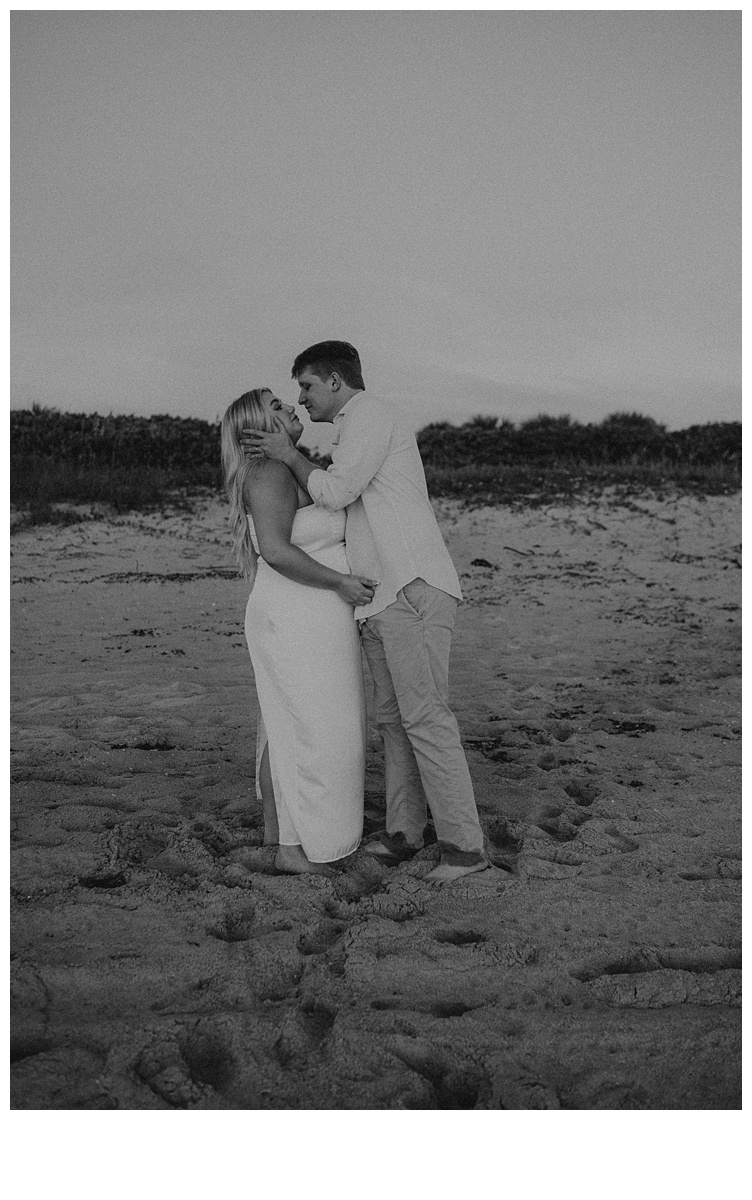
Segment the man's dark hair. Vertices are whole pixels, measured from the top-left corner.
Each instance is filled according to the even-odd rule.
[[[301,372],[307,368],[322,379],[328,378],[333,372],[337,372],[348,387],[361,389],[365,388],[359,356],[357,350],[347,342],[331,340],[318,343],[306,349],[297,356],[292,367],[292,378],[297,379]]]

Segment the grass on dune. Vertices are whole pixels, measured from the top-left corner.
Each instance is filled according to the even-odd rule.
[[[671,433],[651,419],[635,414],[616,414],[597,424],[582,425],[567,418],[538,417],[519,425],[483,416],[456,427],[443,422],[424,427],[417,435],[431,497],[454,497],[471,504],[526,506],[567,502],[611,491],[616,500],[640,493],[731,494],[741,487],[741,423],[710,423]],[[18,514],[14,527],[40,523],[72,523],[88,516],[72,506],[93,504],[117,513],[191,504],[191,495],[221,492],[218,424],[198,420],[167,417],[110,417],[64,413],[38,408],[11,412],[11,502]],[[320,466],[330,461],[310,455]]]
[[[204,485],[192,479],[187,487],[178,473],[151,466],[112,468],[79,466],[61,461],[33,456],[11,459],[11,503],[22,515],[14,523],[14,529],[39,524],[74,524],[88,519],[92,514],[70,506],[93,506],[106,512],[151,511],[166,505],[190,507],[185,492],[216,491],[217,482],[211,475]]]
[[[519,463],[504,467],[486,465],[449,467],[426,467],[427,483],[431,496],[462,499],[474,505],[484,504],[532,507],[555,503],[566,503],[603,494],[607,489],[612,490],[614,500],[649,492],[658,496],[678,493],[692,493],[704,495],[732,494],[741,488],[740,468],[737,464],[724,462],[706,465],[663,463],[613,463],[600,466],[584,463]]]

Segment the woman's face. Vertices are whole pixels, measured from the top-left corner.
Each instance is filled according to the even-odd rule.
[[[263,403],[278,419],[293,441],[297,442],[304,431],[304,427],[293,406],[284,404],[269,390],[264,390],[261,398]]]

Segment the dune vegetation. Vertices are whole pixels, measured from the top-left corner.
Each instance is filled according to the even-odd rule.
[[[568,500],[613,488],[617,497],[647,490],[663,493],[668,490],[727,495],[741,487],[741,422],[713,422],[672,432],[645,415],[617,413],[598,423],[582,424],[567,417],[540,416],[518,424],[481,415],[458,427],[447,422],[429,424],[417,434],[431,497],[457,497],[471,504],[535,505]],[[23,524],[80,520],[85,515],[71,505],[101,504],[118,512],[151,509],[167,503],[189,505],[193,494],[221,490],[218,423],[159,415],[148,417],[66,413],[36,406],[11,412],[11,502]],[[313,460],[327,466],[329,460],[309,454]]]

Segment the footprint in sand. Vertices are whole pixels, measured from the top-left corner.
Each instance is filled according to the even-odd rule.
[[[176,1108],[191,1108],[201,1103],[207,1094],[205,1087],[192,1078],[187,1064],[174,1037],[162,1036],[142,1051],[135,1065],[135,1071],[137,1078],[147,1085],[152,1092],[169,1105]]]
[[[588,807],[594,804],[599,794],[599,789],[587,780],[575,778],[569,781],[564,787],[565,793],[574,800],[576,804],[582,807]]]
[[[487,939],[485,935],[471,929],[450,929],[435,930],[434,939],[439,943],[457,946],[472,946],[485,942]]]
[[[639,848],[639,842],[623,834],[615,826],[611,825],[605,828],[604,833],[613,841],[615,851],[622,854],[628,854],[636,852]]]
[[[553,837],[558,841],[564,843],[572,841],[577,837],[583,824],[592,819],[592,815],[584,812],[579,809],[573,810],[557,807],[542,810],[536,823],[539,829]]]
[[[331,949],[347,930],[348,926],[345,921],[322,918],[303,929],[298,937],[297,946],[300,953],[306,956],[324,954]]]
[[[249,941],[253,935],[256,915],[255,906],[251,903],[246,902],[226,907],[213,922],[207,926],[207,934],[219,940],[230,943]]]

